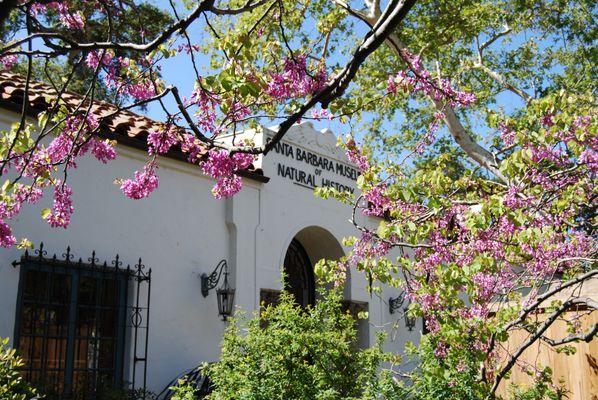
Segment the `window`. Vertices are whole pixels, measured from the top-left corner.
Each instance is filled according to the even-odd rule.
[[[309,257],[305,249],[298,240],[293,239],[290,244],[287,250],[284,261],[285,283],[286,290],[294,296],[296,302],[303,307],[315,304],[315,282],[313,270]]]
[[[359,313],[367,313],[369,308],[367,302],[348,300],[343,300],[342,305],[343,311],[350,313],[355,320],[355,327],[357,331],[357,347],[363,349],[367,348],[370,344],[369,331],[369,318],[359,318]]]
[[[15,345],[26,363],[23,373],[25,378],[39,386],[50,399],[92,399],[101,387],[121,386],[123,376],[126,306],[129,270],[77,263],[25,256],[21,263],[19,290],[15,328]]]
[[[280,290],[266,289],[260,289],[260,310],[266,308],[271,305],[275,305],[279,304],[281,292]]]

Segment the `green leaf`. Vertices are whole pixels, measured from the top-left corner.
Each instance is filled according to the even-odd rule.
[[[44,219],[46,219],[52,212],[50,208],[43,208],[41,211],[41,217]]]

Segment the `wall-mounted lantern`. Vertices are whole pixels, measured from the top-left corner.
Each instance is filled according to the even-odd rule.
[[[226,260],[222,259],[217,265],[213,272],[209,275],[203,273],[201,276],[201,291],[203,296],[207,297],[210,290],[214,289],[218,284],[224,271],[224,280],[222,286],[216,290],[218,305],[218,311],[224,322],[231,316],[234,305],[234,299],[235,289],[231,288],[228,282],[228,266]]]
[[[411,302],[409,302],[407,306],[403,309],[406,326],[408,330],[408,331],[412,331],[416,324],[416,317],[414,316],[410,316],[408,312]]]
[[[389,299],[389,313],[393,314],[400,309],[404,302],[405,298],[405,294],[404,292],[395,298],[391,297]],[[416,324],[416,317],[408,315],[408,310],[411,303],[410,300],[407,306],[403,310],[405,321],[406,326],[409,331],[412,331]]]
[[[394,298],[392,297],[389,298],[389,310],[390,314],[394,314],[396,312],[395,311],[399,310],[404,300],[404,296],[402,292],[401,295],[398,296]]]

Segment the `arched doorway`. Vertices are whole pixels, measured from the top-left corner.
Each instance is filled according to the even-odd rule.
[[[343,256],[344,252],[336,238],[327,230],[321,227],[315,226],[309,226],[296,233],[289,245],[285,254],[283,266],[286,277],[286,281],[285,286],[286,290],[293,294],[298,304],[304,307],[314,304],[317,299],[315,278],[314,273],[314,265],[323,258],[331,260],[336,260]],[[350,293],[350,282],[347,282],[348,293]]]
[[[344,254],[343,248],[333,234],[324,228],[317,226],[310,226],[302,229],[293,236],[284,254],[283,269],[286,277],[285,289],[294,296],[297,303],[303,307],[315,304],[317,300],[314,267],[320,259],[339,260]],[[357,314],[363,311],[368,312],[368,302],[352,299],[350,270],[346,270],[346,282],[343,288],[343,298],[342,307],[356,318],[357,340],[357,346],[364,348],[368,347],[370,342],[369,321],[365,319],[357,319]],[[265,306],[278,302],[280,292],[276,290],[262,290],[260,295],[261,303]]]
[[[313,267],[307,252],[301,243],[297,239],[293,239],[290,244],[287,250],[284,261],[285,283],[285,288],[294,296],[297,303],[303,307],[314,304],[315,300],[315,281]]]

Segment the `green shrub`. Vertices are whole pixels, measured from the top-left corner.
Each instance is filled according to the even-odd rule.
[[[5,400],[27,400],[35,398],[41,398],[34,388],[27,382],[23,378],[19,370],[24,365],[24,361],[16,355],[16,351],[8,346],[9,339],[0,339],[0,399]]]
[[[198,392],[199,392],[197,388],[190,382],[183,379],[179,379],[176,385],[171,387],[172,393],[171,400],[194,400],[199,398]]]
[[[503,400],[558,400],[565,399],[565,391],[552,383],[552,371],[547,367],[534,377],[534,384],[529,386],[517,385],[512,384],[502,396],[491,396],[491,381],[481,379],[484,357],[471,346],[466,345],[467,339],[464,334],[464,342],[447,351],[443,357],[437,356],[438,341],[432,335],[423,335],[418,346],[411,345],[407,347],[407,352],[412,355],[417,367],[411,374],[411,383],[402,400],[480,400],[488,399]]]
[[[209,400],[300,400],[355,400],[397,398],[400,388],[389,371],[379,371],[382,362],[396,361],[396,356],[382,352],[382,336],[378,340],[376,345],[367,349],[357,349],[355,321],[350,315],[342,312],[340,294],[336,291],[331,291],[314,306],[304,310],[295,304],[291,295],[283,293],[279,304],[267,307],[260,316],[249,320],[231,321],[224,336],[220,361],[204,367],[203,371],[214,383],[214,392],[208,396]]]
[[[509,395],[508,400],[559,400],[568,399],[570,391],[564,387],[563,381],[556,385],[553,382],[553,376],[551,368],[545,367],[544,369],[534,376],[535,380],[533,385],[526,386],[512,383],[508,388]],[[529,372],[530,376],[533,372]]]

